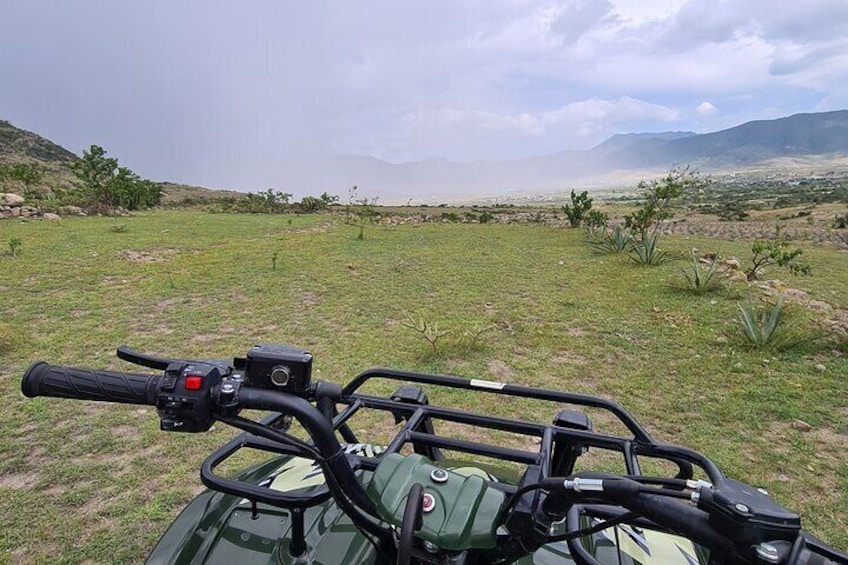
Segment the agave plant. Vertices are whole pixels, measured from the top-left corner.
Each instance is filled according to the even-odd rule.
[[[605,230],[602,231],[603,237],[593,242],[592,247],[597,251],[603,253],[621,253],[629,249],[633,242],[633,237],[631,231],[620,226],[616,226],[613,230],[609,231]]]
[[[780,346],[782,342],[776,338],[776,331],[781,321],[784,305],[783,298],[779,297],[774,306],[766,306],[760,311],[750,298],[744,304],[738,305],[738,318],[741,323],[744,332],[752,346],[757,349]]]
[[[666,252],[658,249],[659,233],[649,234],[647,230],[642,230],[640,239],[633,239],[631,258],[641,265],[658,265],[668,260]]]
[[[697,256],[692,252],[687,266],[681,270],[687,282],[686,289],[694,293],[701,294],[721,288],[722,284],[721,276],[724,271],[719,269],[719,263],[714,257],[705,268],[701,263]]]
[[[607,236],[607,230],[605,225],[599,225],[587,224],[584,229],[587,238],[590,243],[595,244],[599,242],[604,240]]]

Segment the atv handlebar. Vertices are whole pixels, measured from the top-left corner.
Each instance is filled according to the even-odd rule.
[[[349,459],[336,437],[333,420],[300,395],[282,390],[270,390],[244,380],[238,370],[210,362],[170,361],[161,376],[60,366],[38,361],[25,371],[20,388],[26,397],[43,396],[157,406],[164,431],[206,431],[216,419],[274,441],[286,441],[308,454],[322,467],[330,494],[357,526],[391,545],[393,530],[381,522],[374,505],[353,470],[363,461]],[[626,477],[581,474],[568,477],[547,477],[535,484],[520,486],[497,518],[509,527],[511,505],[519,499],[519,494],[534,489],[546,491],[548,500],[528,513],[533,521],[549,510],[550,522],[566,517],[567,539],[576,563],[598,565],[593,557],[584,555],[575,539],[586,532],[577,523],[575,509],[591,503],[625,508],[668,531],[675,532],[707,548],[723,563],[779,563],[797,565],[848,563],[848,557],[800,530],[799,518],[748,485],[722,477],[714,484],[671,479],[679,483],[698,485],[681,488],[675,495],[695,504],[672,499],[676,493],[664,488],[652,489]],[[293,417],[302,425],[312,440],[311,446],[270,427],[237,416],[241,409],[267,410]],[[533,523],[536,534],[526,540],[517,532],[497,548],[480,562],[506,563],[511,550],[517,557],[553,540],[550,530],[540,538],[538,524]],[[350,399],[336,387],[316,384],[307,395],[320,406]],[[223,457],[204,465],[202,477],[208,487],[213,465]],[[775,551],[771,561],[756,550]],[[407,415],[407,428],[415,418]],[[576,431],[575,438],[589,433]],[[692,491],[689,495],[680,496],[685,489]]]
[[[150,405],[155,405],[157,393],[162,377],[137,373],[98,370],[52,365],[42,362],[37,362],[30,366],[24,374],[21,387],[24,395],[28,397],[46,396],[84,400]]]

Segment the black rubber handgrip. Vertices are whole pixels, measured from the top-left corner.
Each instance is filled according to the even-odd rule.
[[[157,391],[162,377],[143,374],[96,370],[48,364],[44,362],[37,362],[29,367],[24,374],[21,386],[23,394],[28,397],[45,396],[109,402],[115,402],[146,405],[155,405]]]

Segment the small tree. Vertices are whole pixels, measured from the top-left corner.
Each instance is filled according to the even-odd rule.
[[[673,168],[661,179],[648,182],[642,180],[638,186],[642,193],[642,204],[631,216],[625,216],[625,226],[638,233],[650,231],[655,233],[663,221],[673,216],[672,204],[685,193],[701,189],[708,184],[707,180],[702,178],[698,172],[687,167],[683,168]]]
[[[791,249],[788,243],[780,234],[779,229],[773,240],[756,240],[752,246],[752,266],[746,272],[747,280],[751,281],[757,279],[764,268],[770,265],[785,267],[794,275],[809,275],[811,271],[810,265],[799,262],[798,257],[804,252],[799,248]]]
[[[578,196],[572,188],[570,195],[571,204],[565,204],[562,208],[568,219],[572,227],[579,227],[584,217],[592,207],[592,200],[588,195],[588,191],[583,191]]]
[[[77,178],[77,186],[83,193],[83,200],[90,205],[121,206],[130,210],[135,210],[155,206],[161,201],[162,193],[161,188],[153,182],[141,178],[128,168],[119,166],[116,158],[106,157],[106,151],[100,146],[92,145],[88,151],[83,151],[83,158],[72,165],[72,171]]]
[[[87,199],[93,203],[108,202],[110,198],[108,186],[118,167],[117,159],[106,156],[106,150],[97,145],[92,145],[88,151],[83,150],[83,157],[72,165],[71,170],[77,178],[77,187],[84,191]]]

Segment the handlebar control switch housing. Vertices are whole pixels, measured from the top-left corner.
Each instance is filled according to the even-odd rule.
[[[172,431],[193,433],[208,431],[214,421],[211,391],[220,383],[222,376],[220,367],[202,363],[170,363],[166,369],[156,397],[156,405],[160,420],[160,428],[164,431]]]
[[[257,344],[247,352],[246,360],[245,379],[251,386],[266,389],[283,391],[302,396],[308,395],[311,385],[312,355],[306,351],[282,345],[272,344]]]

